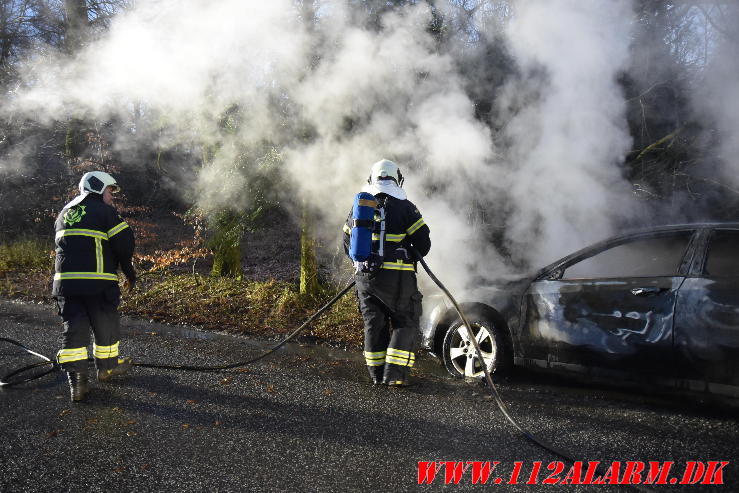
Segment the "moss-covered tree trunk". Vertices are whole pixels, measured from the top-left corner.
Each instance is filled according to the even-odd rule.
[[[232,277],[239,279],[243,277],[241,266],[241,249],[240,245],[244,230],[240,215],[230,211],[223,211],[218,213],[212,223],[213,235],[209,241],[209,245],[213,252],[213,266],[211,272],[211,276]]]
[[[313,219],[308,207],[304,205],[301,221],[301,231],[300,244],[301,248],[300,265],[300,293],[312,296],[317,296],[320,292],[320,286],[318,276],[318,264],[316,254],[316,247],[315,240],[312,233],[312,223]]]

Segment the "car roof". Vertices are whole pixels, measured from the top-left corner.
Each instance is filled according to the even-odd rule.
[[[631,234],[637,234],[641,232],[647,233],[651,231],[691,229],[708,229],[718,227],[739,228],[739,222],[735,222],[704,222],[684,223],[661,225],[659,225],[631,230],[626,231],[623,236],[628,236]],[[622,236],[621,234],[617,236]]]
[[[590,251],[599,249],[609,244],[630,238],[657,233],[675,231],[705,229],[725,228],[730,229],[736,228],[739,229],[739,222],[697,222],[693,223],[688,223],[659,225],[628,230],[587,246],[559,259],[537,271],[536,275],[537,277],[550,270],[556,266],[565,263]]]

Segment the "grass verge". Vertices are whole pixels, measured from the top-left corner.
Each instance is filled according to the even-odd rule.
[[[53,254],[52,245],[38,239],[21,239],[14,242],[0,244],[0,296],[37,302],[42,301],[47,298],[50,291],[53,272]]]
[[[269,337],[285,335],[295,329],[330,299],[338,291],[328,291],[320,300],[299,294],[296,284],[273,280],[261,282],[201,276],[197,274],[177,274],[165,273],[159,277],[144,279],[131,294],[124,295],[121,311],[135,317],[170,323],[194,325],[207,329]],[[305,338],[354,346],[361,345],[363,336],[361,318],[359,314],[355,295],[348,293],[300,335]]]

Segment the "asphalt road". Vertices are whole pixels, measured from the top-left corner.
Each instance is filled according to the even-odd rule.
[[[0,491],[344,491],[479,490],[485,487],[471,484],[471,471],[467,471],[457,485],[444,486],[444,468],[431,485],[418,486],[418,461],[501,461],[491,476],[509,481],[516,460],[522,462],[519,484],[528,481],[536,460],[543,463],[538,483],[550,473],[545,467],[557,458],[523,438],[503,417],[481,387],[449,379],[427,359],[416,372],[414,386],[403,391],[369,386],[359,351],[330,350],[316,346],[293,346],[247,369],[216,373],[192,373],[138,368],[115,384],[93,384],[85,403],[71,404],[63,374],[56,373],[30,383],[0,391]],[[499,381],[499,391],[522,426],[584,461],[675,461],[680,478],[686,461],[731,461],[723,470],[724,491],[739,489],[739,429],[735,407],[676,396],[620,390],[526,373]],[[243,360],[254,355],[265,343],[124,319],[125,336],[121,351],[142,361],[175,364],[213,364]],[[0,336],[15,339],[49,357],[57,351],[59,324],[50,307],[0,302]],[[492,478],[486,488],[503,490],[628,491],[625,487],[599,486],[495,485]],[[36,360],[18,349],[0,342],[0,375]],[[655,491],[716,491],[719,486],[652,486]]]

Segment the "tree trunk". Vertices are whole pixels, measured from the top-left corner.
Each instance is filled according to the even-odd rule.
[[[316,253],[316,243],[313,233],[313,217],[306,200],[304,200],[302,209],[300,247],[301,247],[300,264],[300,293],[314,297],[320,295],[320,285],[318,275],[318,263]],[[314,0],[302,0],[299,6],[303,24],[308,32],[312,34],[316,29],[316,6]],[[317,64],[319,59],[318,54],[314,52],[309,70],[313,70]]]
[[[10,56],[11,42],[11,35],[8,23],[10,5],[3,3],[0,7],[0,71],[4,72],[4,68]],[[1,79],[0,82],[4,82]]]
[[[312,234],[312,217],[308,207],[304,204],[301,222],[301,235],[300,239],[301,245],[300,270],[300,293],[312,296],[316,296],[320,294],[320,285],[318,277],[318,264],[316,254],[316,249],[315,240]]]
[[[64,44],[65,48],[68,53],[73,53],[79,50],[87,39],[89,27],[88,12],[86,0],[64,0],[65,11],[66,15],[65,37]]]
[[[230,211],[224,211],[217,214],[213,223],[214,234],[208,244],[213,251],[214,257],[211,275],[217,277],[230,277],[241,279],[243,276],[241,265],[241,249],[240,245],[244,230],[240,215]]]

